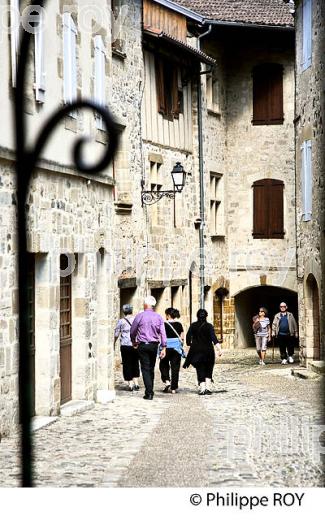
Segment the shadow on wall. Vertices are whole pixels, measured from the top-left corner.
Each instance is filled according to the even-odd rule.
[[[234,348],[240,348],[255,347],[255,343],[252,328],[252,317],[257,314],[260,307],[266,307],[268,310],[268,314],[271,324],[276,313],[279,312],[279,304],[283,301],[287,303],[289,311],[293,313],[298,323],[298,298],[296,292],[280,287],[268,286],[264,286],[252,287],[238,293],[235,297],[235,335],[238,341]]]

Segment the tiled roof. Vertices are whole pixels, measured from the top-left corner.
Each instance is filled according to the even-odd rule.
[[[205,17],[206,19],[223,22],[233,22],[249,24],[266,25],[294,27],[294,21],[290,11],[290,5],[281,0],[175,0],[174,3],[187,8]]]

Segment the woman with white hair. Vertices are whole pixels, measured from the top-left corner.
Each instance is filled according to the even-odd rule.
[[[134,316],[132,316],[133,308],[129,303],[122,306],[124,317],[119,320],[116,326],[114,336],[114,346],[119,336],[120,338],[120,348],[122,361],[123,377],[127,384],[130,391],[139,390],[138,378],[140,377],[139,360],[138,352],[133,347],[130,335],[131,326],[134,320]]]

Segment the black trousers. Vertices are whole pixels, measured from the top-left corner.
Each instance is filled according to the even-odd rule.
[[[287,335],[278,335],[277,338],[277,342],[280,352],[280,356],[282,360],[285,359],[290,356],[293,356],[294,352],[294,345],[295,339],[293,336]]]
[[[205,382],[205,379],[208,378],[212,380],[213,379],[212,374],[213,376],[214,361],[210,360],[212,361],[203,361],[198,363],[197,362],[195,366],[197,374],[198,384]]]
[[[121,345],[122,369],[123,367],[123,377],[125,381],[130,381],[134,378],[140,377],[139,360],[138,351],[131,346],[125,346]]]
[[[137,348],[140,361],[142,375],[145,387],[145,395],[153,394],[154,380],[154,372],[157,355],[158,343],[140,343],[138,349]]]
[[[163,382],[171,381],[171,390],[176,390],[178,387],[179,375],[181,360],[181,356],[175,349],[171,348],[166,348],[166,356],[160,360],[160,364],[159,366],[161,374],[161,378]],[[170,376],[170,371],[171,373],[171,379]]]

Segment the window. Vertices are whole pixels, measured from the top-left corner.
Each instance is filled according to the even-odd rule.
[[[302,30],[303,34],[302,49],[302,61],[301,65],[303,70],[304,70],[310,67],[312,62],[312,0],[303,0],[302,7],[302,23],[303,27]]]
[[[183,93],[182,86],[180,82],[178,67],[174,64],[160,57],[156,56],[155,60],[156,72],[156,85],[158,108],[158,112],[162,114],[166,118],[170,120],[177,119],[180,113],[183,113]]]
[[[162,188],[162,182],[160,173],[161,165],[160,163],[150,161],[150,187],[151,191],[160,191]],[[151,221],[154,226],[159,224],[159,204],[153,204],[151,208]]]
[[[63,70],[64,78],[64,103],[69,103],[75,101],[77,97],[77,64],[76,45],[77,29],[70,13],[63,13],[63,52],[64,72]],[[76,113],[71,113],[70,116],[76,117]]]
[[[306,140],[301,147],[302,157],[301,179],[302,193],[302,213],[303,221],[308,221],[312,219],[312,145],[310,140]]]
[[[283,196],[284,183],[282,181],[273,179],[265,179],[254,182],[253,187],[253,235],[254,239],[267,238],[279,239],[284,237]]]
[[[124,28],[123,24],[126,17],[128,13],[129,7],[127,4],[126,0],[112,0],[111,4],[112,16],[112,46],[113,50],[119,53],[123,54],[125,51],[125,39]]]
[[[278,64],[263,64],[253,68],[253,119],[252,123],[255,125],[263,125],[282,124],[284,119],[283,114],[283,67]]]
[[[213,74],[208,74],[207,77],[207,109],[211,111],[216,113],[220,113],[220,87],[218,79],[213,76]]]
[[[96,35],[94,39],[95,60],[94,81],[94,99],[99,106],[105,106],[105,59],[106,61],[105,53],[105,49],[103,39],[100,35]],[[105,129],[102,117],[96,112],[96,125],[98,129],[103,130]]]
[[[44,53],[44,23],[42,11],[37,12],[39,19],[37,26],[35,29],[34,39],[35,51],[35,98],[38,103],[44,103],[45,99],[45,76]]]
[[[12,86],[16,88],[16,79],[18,59],[19,41],[19,29],[20,21],[19,0],[10,0],[10,34],[11,56],[11,64],[12,82]]]
[[[210,172],[210,231],[211,235],[218,236],[216,235],[223,236],[224,234],[224,222],[223,207],[224,209],[223,200],[223,177],[221,174]]]

